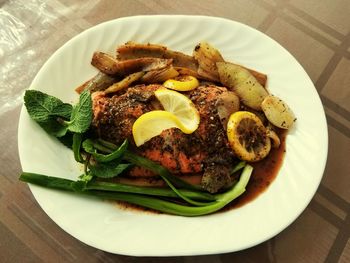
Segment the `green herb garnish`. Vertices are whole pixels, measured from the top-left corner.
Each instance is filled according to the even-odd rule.
[[[69,119],[73,108],[70,104],[64,103],[59,99],[36,90],[26,90],[24,98],[24,102],[28,112],[31,118],[35,121],[49,134],[58,137],[64,136],[67,132],[67,128],[59,123],[58,118],[65,119]]]
[[[243,168],[242,174],[235,184],[224,193],[212,195],[206,192],[199,186],[190,184],[178,177],[173,175],[164,167],[148,159],[138,155],[128,150],[128,143],[127,139],[119,147],[112,143],[101,139],[91,138],[89,131],[92,119],[92,102],[90,93],[87,89],[81,93],[78,103],[74,107],[54,97],[35,90],[30,90],[25,93],[25,105],[30,116],[34,120],[49,134],[55,136],[68,147],[72,148],[75,160],[84,164],[84,172],[77,181],[37,174],[23,172],[20,177],[22,181],[50,188],[69,191],[86,195],[95,196],[99,198],[123,201],[172,214],[186,216],[197,216],[212,213],[222,208],[244,192],[253,168],[243,162],[237,164],[231,173],[236,173]],[[162,188],[137,186],[101,181],[122,175],[128,169],[134,165],[145,168],[160,176],[167,186]]]
[[[92,119],[92,103],[90,91],[86,90],[80,94],[79,100],[78,104],[74,106],[69,121],[65,121],[62,123],[68,127],[66,128],[72,132],[78,133],[82,133],[88,130],[90,126]]]
[[[78,104],[73,107],[72,105],[63,102],[57,98],[35,90],[26,90],[24,98],[25,105],[30,116],[36,122],[49,134],[58,137],[64,136],[69,131],[79,133],[87,131],[90,126],[92,118],[92,100],[89,91],[84,91],[80,96]]]

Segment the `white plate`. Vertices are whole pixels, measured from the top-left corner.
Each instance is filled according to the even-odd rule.
[[[118,19],[98,25],[76,36],[53,54],[41,69],[33,81],[30,88],[40,90],[68,102],[72,102],[78,99],[73,89],[97,73],[90,63],[92,55],[95,50],[114,53],[115,47],[130,40],[141,42],[161,43],[172,49],[191,54],[194,47],[199,41],[206,40],[219,49],[226,60],[236,62],[268,74],[270,91],[283,99],[290,105],[298,119],[294,128],[289,134],[287,140],[287,154],[277,177],[266,191],[253,201],[238,209],[212,215],[193,218],[123,210],[107,202],[83,198],[70,194],[29,185],[31,191],[47,215],[69,234],[89,245],[109,252],[128,255],[147,256],[198,255],[236,251],[256,245],[276,235],[294,221],[305,208],[313,197],[322,177],[326,161],[328,144],[327,127],[323,107],[312,82],[298,62],[280,45],[259,31],[237,22],[219,18],[195,16],[138,16]],[[37,124],[30,120],[26,110],[22,108],[19,126],[19,153],[23,170],[74,179],[81,173],[70,151],[45,133]]]

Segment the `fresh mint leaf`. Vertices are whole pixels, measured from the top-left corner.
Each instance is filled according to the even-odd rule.
[[[57,98],[36,90],[26,90],[24,98],[24,102],[28,112],[31,118],[37,122],[44,123],[53,119],[56,117],[60,117],[68,119],[72,113],[72,106],[69,104],[63,102]]]
[[[82,133],[88,130],[90,126],[92,119],[92,101],[90,91],[86,90],[80,94],[79,100],[78,104],[74,106],[70,117],[70,120],[65,122],[67,126],[68,130],[72,131],[70,132]]]
[[[31,118],[39,124],[48,134],[53,135],[57,137],[61,137],[65,135],[67,131],[67,127],[66,127],[57,121],[58,118],[69,119],[72,112],[72,107],[70,104],[64,103],[59,99],[36,90],[26,90],[24,98],[24,103],[29,114]]]
[[[90,173],[94,176],[102,178],[110,178],[115,177],[119,175],[132,166],[132,164],[119,164],[119,161],[112,161],[114,162],[104,163],[97,163],[96,165],[88,167],[90,168]]]
[[[82,144],[83,149],[88,153],[89,153],[94,157],[96,161],[101,162],[109,162],[113,160],[118,159],[124,154],[128,147],[128,142],[126,139],[123,143],[123,144],[114,151],[111,153],[106,155],[106,154],[97,153],[97,152],[94,146],[94,142],[90,139],[86,139]]]
[[[52,115],[57,116],[64,117],[62,118],[69,119],[72,113],[72,109],[73,109],[72,105],[71,105],[67,103],[63,103],[63,104],[56,107],[52,110]]]
[[[46,121],[42,122],[37,122],[47,133],[56,137],[61,137],[65,135],[66,135],[68,129],[67,128],[67,127],[59,123],[56,119],[52,117]]]

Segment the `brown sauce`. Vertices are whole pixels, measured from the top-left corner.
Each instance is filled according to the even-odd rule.
[[[277,176],[283,161],[286,150],[285,144],[287,132],[283,131],[279,131],[279,136],[281,143],[279,148],[272,148],[268,156],[263,160],[259,162],[254,163],[250,163],[254,168],[252,175],[246,189],[245,193],[236,199],[220,211],[225,211],[243,206],[245,204],[252,201],[265,191],[267,190],[269,186]],[[154,210],[123,202],[112,201],[115,203],[122,209],[128,209],[141,211],[153,213],[162,213]]]
[[[224,210],[226,210],[239,207],[253,200],[257,197],[262,193],[267,190],[269,186],[277,176],[283,161],[286,150],[285,144],[287,132],[281,131],[279,135],[281,142],[280,147],[276,149],[273,148],[265,159],[259,162],[250,164],[254,167],[254,169],[244,194],[229,204]]]

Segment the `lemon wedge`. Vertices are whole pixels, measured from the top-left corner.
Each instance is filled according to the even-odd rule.
[[[195,77],[188,75],[182,75],[184,76],[180,76],[174,79],[170,79],[164,82],[163,85],[164,87],[175,90],[180,91],[187,91],[192,90],[198,87],[199,85],[199,81]]]
[[[200,116],[198,111],[190,99],[189,99],[184,95],[178,92],[163,88],[155,91],[155,95],[162,105],[165,111],[157,110],[148,112],[140,116],[133,125],[132,132],[136,146],[140,146],[152,138],[161,134],[164,130],[172,128],[178,128],[184,133],[189,134],[194,132],[198,128],[200,120]]]
[[[161,134],[164,130],[172,128],[178,128],[185,133],[191,133],[192,131],[187,129],[177,117],[173,113],[159,110],[154,110],[156,111],[151,111],[146,113],[142,115],[137,119],[133,125],[132,131],[134,139],[136,146],[140,146],[152,138]]]
[[[270,139],[267,134],[267,131],[261,120],[254,114],[250,112],[244,111],[239,111],[232,114],[229,119],[227,126],[227,132],[228,140],[230,144],[232,149],[238,158],[245,161],[251,162],[255,162],[261,160],[267,156],[271,149],[271,143]]]
[[[180,121],[183,126],[183,132],[188,133],[194,132],[198,128],[200,120],[200,116],[198,111],[192,101],[184,95],[178,92],[163,88],[155,91],[155,95],[162,105],[165,111],[173,113]]]

